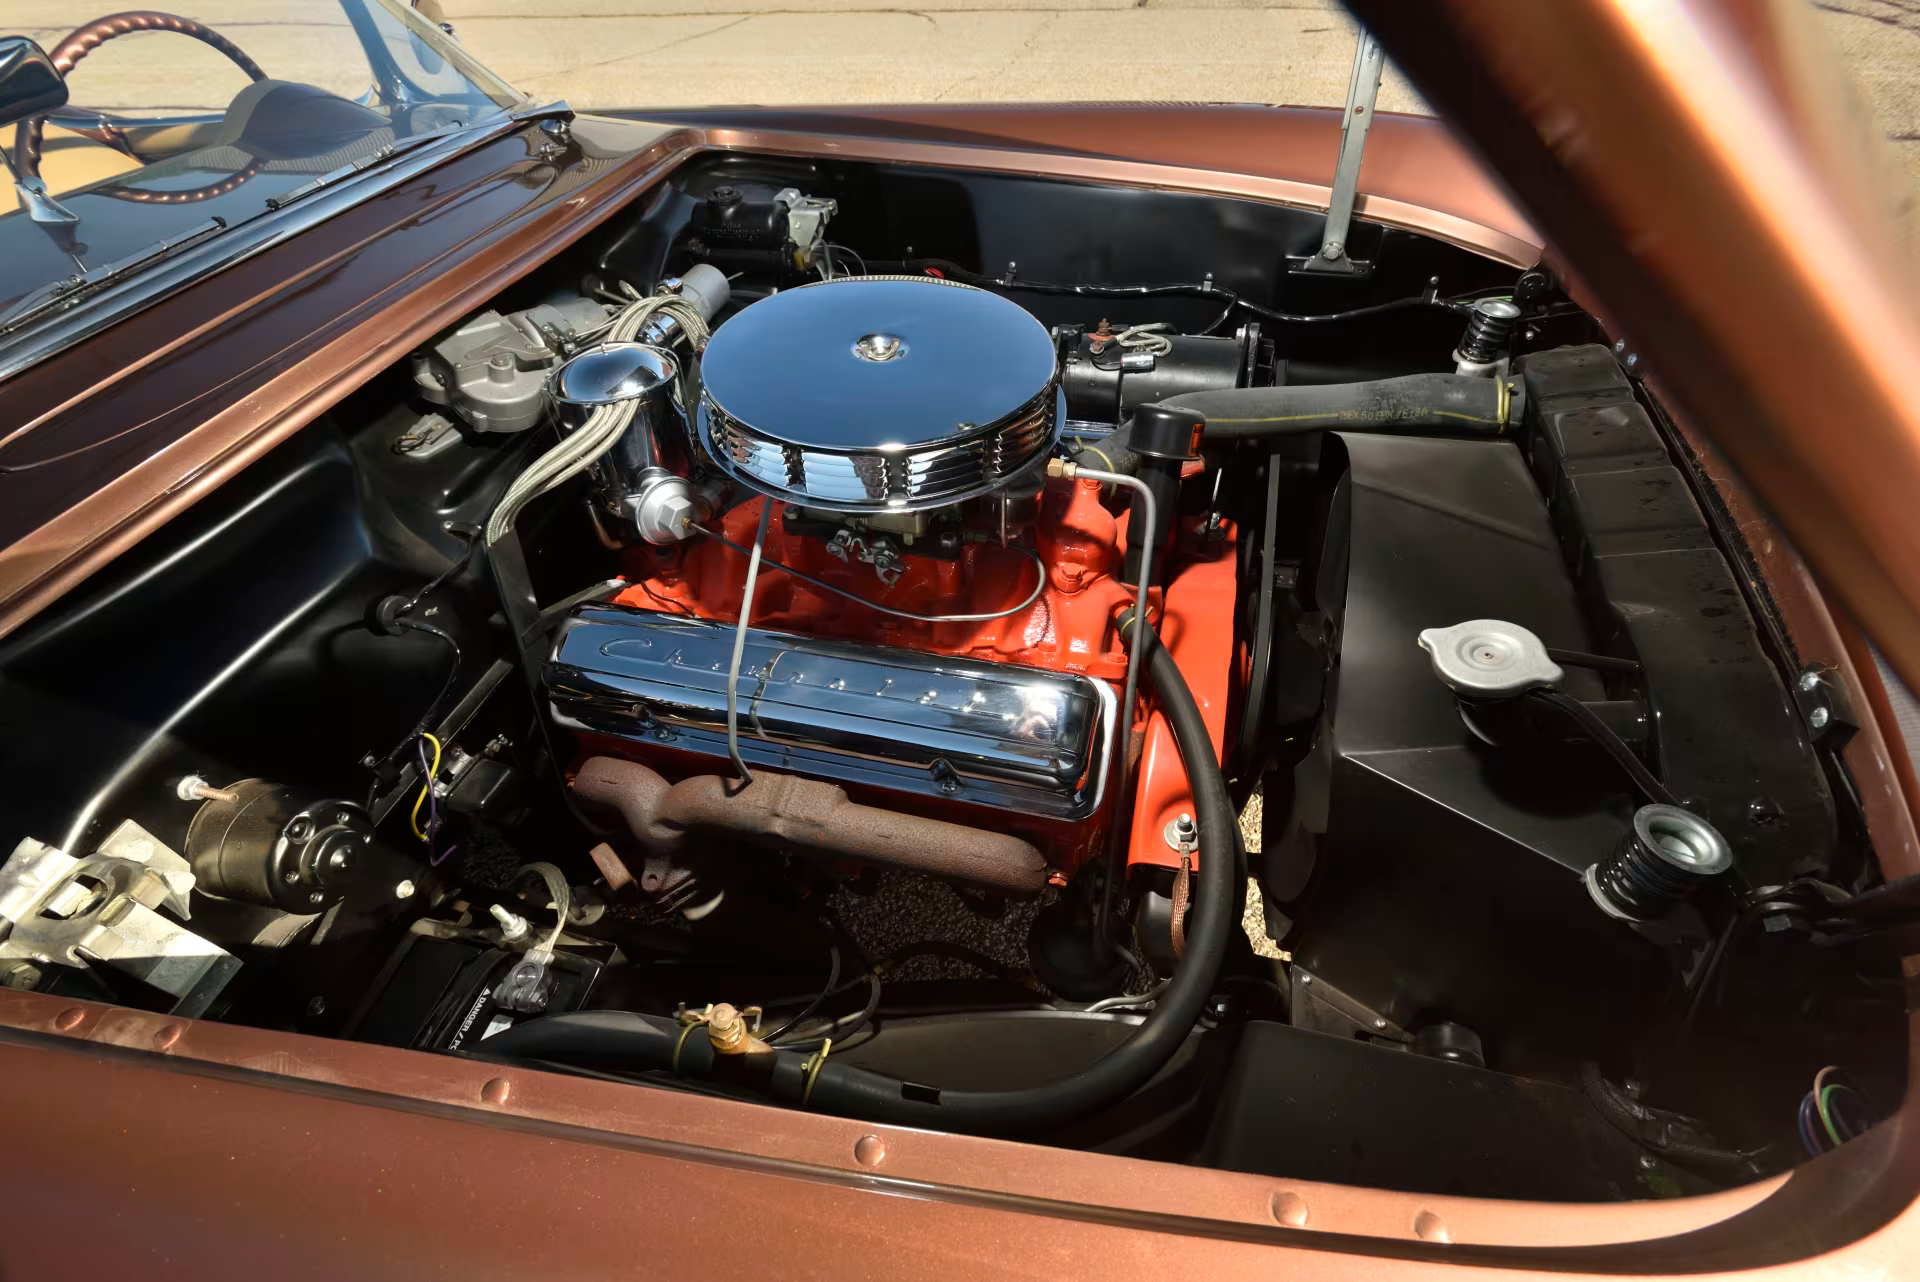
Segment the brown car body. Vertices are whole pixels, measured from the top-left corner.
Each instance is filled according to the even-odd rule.
[[[1321,1185],[903,1129],[412,1052],[0,992],[0,1127],[7,1149],[0,1273],[9,1276],[701,1276],[757,1270],[784,1276],[1409,1276],[1438,1264],[1498,1272],[1691,1274],[1792,1264],[1795,1276],[1914,1276],[1920,1259],[1920,1092],[1872,1134],[1777,1179],[1709,1197],[1588,1207],[1500,1202]],[[1920,669],[1920,327],[1848,154],[1825,141],[1831,102],[1807,81],[1787,4],[1699,0],[1662,9],[1625,0],[1439,0],[1417,7],[1378,1],[1354,5],[1535,215],[1538,232],[1439,125],[1385,117],[1369,146],[1360,213],[1524,265],[1548,246],[1652,369],[1742,529],[1801,657],[1838,664],[1871,717],[1848,752],[1887,877],[1919,872],[1914,779],[1865,635],[1914,683]],[[525,133],[493,142],[201,283],[7,382],[0,417],[0,632],[19,624],[436,331],[586,232],[677,164],[713,147],[924,162],[1212,192],[1324,208],[1337,128],[1334,113],[1233,107],[1062,107],[680,113],[654,123],[578,120],[575,151],[553,160]]]

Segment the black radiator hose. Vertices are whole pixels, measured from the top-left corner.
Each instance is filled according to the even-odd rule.
[[[1519,379],[1428,373],[1365,382],[1303,386],[1233,388],[1181,394],[1155,404],[1195,411],[1204,416],[1203,441],[1218,444],[1322,431],[1349,431],[1370,433],[1498,436],[1510,430],[1522,418],[1523,396]],[[1103,440],[1083,446],[1087,452],[1106,459],[1113,471],[1135,475],[1140,460],[1131,447],[1133,425],[1130,419]]]
[[[688,1035],[671,1019],[616,1011],[581,1012],[525,1021],[488,1039],[483,1049],[493,1055],[640,1069],[671,1069],[687,1076],[722,1076],[731,1066],[718,1063],[725,1059],[758,1060],[758,1066],[741,1065],[758,1088],[813,1110],[899,1124],[958,1131],[1017,1132],[1067,1123],[1117,1103],[1149,1081],[1182,1046],[1211,995],[1237,925],[1235,873],[1237,859],[1236,820],[1202,715],[1176,663],[1149,629],[1143,642],[1158,706],[1169,722],[1194,795],[1200,855],[1186,956],[1149,1015],[1123,1043],[1074,1076],[1042,1086],[1010,1091],[956,1091],[909,1083],[878,1073],[784,1049],[749,1057],[717,1057],[705,1036]]]

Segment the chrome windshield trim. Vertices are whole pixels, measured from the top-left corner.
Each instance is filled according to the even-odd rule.
[[[97,334],[178,289],[272,247],[467,150],[543,118],[574,114],[563,100],[534,105],[529,103],[483,118],[431,142],[409,148],[404,145],[384,163],[341,176],[294,201],[233,226],[201,246],[170,257],[67,308],[48,313],[0,341],[0,383],[72,345]]]

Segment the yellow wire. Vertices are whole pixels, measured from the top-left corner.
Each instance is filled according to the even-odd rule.
[[[1110,456],[1097,446],[1081,443],[1081,452],[1098,455],[1104,464],[1107,471],[1114,471],[1114,463]]]
[[[808,1106],[816,1079],[827,1058],[832,1046],[832,1038],[825,1038],[818,1053],[803,1065],[803,1070],[806,1074],[802,1102],[803,1107]]]
[[[431,766],[423,781],[422,787],[410,814],[410,823],[417,838],[424,842],[429,839],[429,835],[421,826],[419,822],[420,811],[425,804],[440,767],[442,750],[441,742],[433,734],[424,734],[420,737],[430,744],[433,750]]]

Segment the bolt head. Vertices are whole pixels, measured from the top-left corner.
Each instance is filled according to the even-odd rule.
[[[662,522],[667,529],[680,530],[693,518],[695,509],[692,501],[687,495],[673,494],[663,499],[661,505]]]
[[[19,991],[30,991],[34,989],[42,977],[41,969],[31,963],[22,961],[13,964],[0,973],[0,984],[7,988]]]
[[[1799,687],[1802,691],[1811,692],[1817,690],[1820,685],[1820,675],[1814,671],[1808,671],[1799,678]]]
[[[315,995],[306,1003],[306,1012],[309,1016],[316,1017],[323,1015],[327,1009],[327,1002],[323,996]]]
[[[1372,1022],[1373,1027],[1377,1030],[1384,1030],[1387,1026],[1387,1021],[1381,1017],[1375,1017]]]
[[[1338,260],[1344,257],[1345,250],[1342,242],[1334,241],[1325,245],[1322,252],[1324,257],[1329,260]]]
[[[1659,1164],[1657,1159],[1650,1155],[1643,1154],[1637,1159],[1637,1163],[1640,1168],[1645,1171],[1651,1171],[1657,1169]]]
[[[1313,982],[1311,974],[1301,974],[1299,978],[1300,985],[1307,986]]]
[[[396,898],[402,900],[410,898],[416,893],[416,885],[410,880],[403,880],[396,884],[394,891]]]
[[[1828,709],[1824,707],[1816,707],[1809,712],[1808,720],[1810,725],[1816,730],[1825,728],[1831,720],[1831,715]]]

